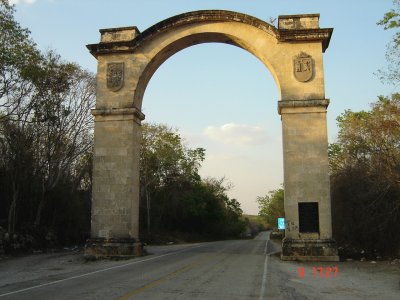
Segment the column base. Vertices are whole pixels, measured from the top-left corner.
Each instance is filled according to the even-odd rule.
[[[140,256],[143,254],[143,245],[139,242],[132,238],[92,238],[87,240],[85,247],[85,257],[102,258],[128,258]]]
[[[284,238],[282,242],[282,250],[281,259],[287,261],[339,261],[339,258],[336,243],[333,239],[290,239]]]

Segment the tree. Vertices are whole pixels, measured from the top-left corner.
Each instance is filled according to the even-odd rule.
[[[0,94],[0,120],[8,115],[13,115],[22,103],[30,99],[31,94],[34,87],[32,80],[38,75],[38,64],[41,59],[41,54],[36,48],[35,44],[29,36],[29,30],[21,27],[14,19],[15,8],[9,4],[8,0],[0,0]]]
[[[393,2],[394,8],[385,14],[383,18],[376,24],[383,26],[385,30],[397,30],[394,35],[392,41],[388,44],[387,48],[386,57],[388,64],[387,69],[380,70],[378,74],[381,80],[394,84],[398,84],[400,80],[400,32],[398,32],[398,28],[400,28],[400,0],[394,0]]]
[[[274,228],[278,227],[277,226],[277,218],[285,216],[284,209],[284,192],[283,187],[275,190],[270,191],[267,195],[257,197],[257,201],[259,205],[259,215],[266,220],[267,223]]]
[[[215,236],[221,238],[237,238],[245,231],[247,223],[243,216],[243,212],[238,201],[236,199],[228,197],[227,193],[233,186],[232,182],[227,181],[225,177],[218,179],[209,177],[202,181],[206,188],[211,194],[214,199],[213,204],[214,204],[211,216],[208,221],[208,228],[207,230]]]
[[[371,111],[367,111],[353,112],[348,110],[337,118],[339,129],[337,143],[330,146],[330,159],[334,161],[336,165],[336,173],[347,167],[358,165],[363,165],[372,172],[381,172],[381,179],[388,183],[396,184],[400,179],[397,167],[400,162],[400,94],[393,94],[390,98],[379,96],[377,102],[373,103]]]
[[[26,145],[32,145],[33,141],[33,132],[29,122],[29,118],[32,107],[33,97],[35,90],[34,78],[38,76],[39,66],[42,57],[35,44],[29,37],[29,30],[21,27],[14,19],[15,9],[5,0],[0,0],[0,117],[0,126],[2,162],[2,168],[5,180],[9,181],[10,196],[9,200],[7,224],[8,233],[12,235],[15,231],[16,221],[17,203],[21,193],[21,188],[23,183],[20,179],[30,180],[27,178],[32,178],[32,171],[26,167],[31,165],[34,160],[33,148],[27,148]]]
[[[205,150],[201,148],[193,149],[189,149],[183,144],[183,140],[176,131],[166,125],[144,124],[142,128],[141,159],[141,181],[144,188],[152,184],[156,184],[160,187],[176,176],[184,176],[189,179],[198,180],[198,175],[197,173],[201,163],[204,159],[204,154]]]
[[[0,226],[5,227],[10,239],[18,239],[22,236],[31,236],[24,241],[34,239],[40,243],[55,236],[61,237],[60,242],[82,239],[89,225],[90,204],[91,174],[93,135],[93,121],[90,111],[95,101],[95,79],[93,74],[81,69],[78,65],[63,61],[60,56],[53,51],[42,53],[36,49],[36,45],[29,37],[29,30],[21,27],[14,19],[15,8],[4,0],[0,0],[0,180]],[[18,245],[23,242],[8,240],[8,244]]]
[[[225,199],[226,211],[226,215],[225,219],[227,220],[228,225],[227,227],[228,231],[227,236],[233,237],[237,237],[238,236],[244,232],[248,224],[248,220],[244,219],[242,215],[243,215],[243,211],[240,206],[240,204],[237,200],[237,199],[232,198],[232,199],[227,198]]]
[[[3,200],[8,202],[7,231],[10,235],[14,235],[16,228],[18,202],[22,195],[22,190],[24,187],[24,182],[34,180],[33,168],[34,162],[34,148],[25,146],[32,145],[34,140],[34,135],[29,124],[23,122],[14,122],[5,117],[0,124],[0,155],[1,159],[0,164],[0,168],[3,174],[2,183],[9,183],[4,186],[5,191],[1,192]],[[9,197],[6,197],[7,191],[8,191]]]
[[[338,117],[339,133],[336,143],[330,146],[332,203],[334,235],[339,242],[352,244],[367,249],[379,249],[384,252],[395,251],[400,245],[400,239],[398,234],[400,221],[400,94],[393,94],[390,98],[381,96],[372,105],[370,111],[353,112],[348,110]]]
[[[32,122],[35,126],[36,140],[36,154],[37,170],[42,176],[42,196],[36,214],[35,227],[39,226],[43,209],[47,199],[47,195],[63,178],[71,176],[77,160],[91,149],[93,143],[92,139],[93,121],[90,111],[95,102],[95,80],[93,74],[83,70],[75,64],[63,62],[60,56],[51,51],[46,54],[41,66],[41,76],[36,79],[37,92],[33,104]]]
[[[1,183],[11,186],[8,209],[8,233],[13,234],[15,230],[17,219],[17,213],[29,200],[31,209],[35,215],[25,219],[33,219],[31,226],[37,229],[41,226],[42,214],[49,202],[54,200],[56,196],[51,192],[67,182],[75,187],[75,191],[80,190],[83,179],[87,182],[86,189],[90,190],[90,181],[87,177],[87,165],[91,165],[91,158],[87,156],[92,152],[93,138],[93,121],[89,109],[94,106],[95,96],[94,75],[80,69],[77,65],[62,62],[60,57],[51,52],[44,56],[40,66],[41,76],[36,78],[35,87],[31,94],[28,107],[22,104],[0,122],[0,149],[3,159],[3,173],[8,174]],[[32,193],[28,200],[24,200],[24,190],[31,185]]]
[[[191,149],[186,146],[179,133],[166,125],[144,124],[142,128],[141,167],[140,171],[141,193],[140,205],[141,221],[141,228],[147,228],[147,234],[141,229],[142,239],[147,240],[151,239],[158,234],[163,236],[174,235],[189,235],[193,237],[210,239],[233,237],[238,237],[244,231],[245,225],[239,203],[236,199],[230,199],[226,193],[231,186],[230,184],[225,184],[225,179],[206,178],[202,180],[198,172],[205,155],[205,150],[201,148]]]
[[[142,137],[140,161],[141,208],[142,214],[142,220],[146,219],[146,227],[149,234],[151,223],[155,223],[155,227],[163,219],[165,214],[169,211],[172,204],[164,201],[159,201],[152,212],[151,200],[154,195],[166,190],[173,184],[180,182],[181,184],[193,182],[200,180],[198,170],[202,161],[204,160],[205,150],[201,148],[190,149],[185,146],[182,139],[177,131],[165,125],[147,124],[143,124],[142,129]],[[142,211],[146,211],[145,215]]]

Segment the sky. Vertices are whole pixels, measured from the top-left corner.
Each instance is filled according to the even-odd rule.
[[[277,87],[267,68],[251,54],[234,46],[222,44],[201,44],[180,51],[161,65],[152,78],[145,92],[142,109],[146,116],[146,122],[164,123],[178,129],[190,148],[201,147],[206,149],[206,158],[200,171],[202,177],[223,177],[234,186],[227,194],[239,201],[244,212],[250,214],[258,214],[257,196],[265,196],[269,191],[279,188],[283,182],[281,123],[277,110],[278,92]],[[326,97],[332,102],[328,108],[328,142],[334,142],[338,132],[336,118],[348,108],[354,111],[368,110],[378,95],[388,95],[396,91],[396,87],[381,83],[375,73],[386,64],[385,57],[386,46],[394,33],[375,25],[392,6],[392,0],[207,0],[113,0],[13,0],[17,10],[15,17],[22,26],[30,29],[32,37],[41,50],[56,50],[65,60],[75,62],[92,72],[96,72],[96,60],[86,49],[85,44],[98,43],[100,38],[99,29],[129,26],[137,26],[140,32],[169,17],[190,11],[209,9],[222,9],[248,14],[268,22],[279,15],[314,13],[320,13],[320,28],[335,28],[329,47],[324,54],[324,64]]]

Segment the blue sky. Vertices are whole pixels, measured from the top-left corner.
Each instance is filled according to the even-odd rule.
[[[202,176],[225,177],[235,186],[229,193],[240,201],[245,212],[257,215],[258,209],[255,199],[273,189],[278,188],[283,181],[280,117],[277,112],[278,91],[270,73],[255,57],[241,49],[225,44],[201,44],[181,51],[166,61],[157,71],[151,80],[145,93],[143,107],[147,122],[165,123],[178,128],[187,141],[188,147],[205,147],[207,156],[201,171]],[[22,26],[30,29],[34,40],[40,49],[54,49],[66,60],[76,62],[92,72],[96,72],[96,62],[84,45],[99,42],[99,29],[135,25],[142,31],[154,24],[173,15],[200,9],[221,9],[241,12],[267,21],[280,15],[291,14],[320,13],[320,27],[334,27],[330,45],[324,55],[326,95],[331,101],[328,111],[328,133],[330,142],[334,141],[337,131],[335,118],[347,109],[356,110],[369,109],[369,103],[376,100],[377,95],[387,95],[395,91],[395,87],[382,84],[373,73],[385,65],[385,49],[394,32],[387,32],[375,24],[392,6],[392,0],[273,0],[143,0],[139,1],[79,0],[20,0],[11,2],[17,5],[16,17]]]

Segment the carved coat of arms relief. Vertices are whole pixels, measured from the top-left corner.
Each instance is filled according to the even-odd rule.
[[[310,55],[307,54],[303,52],[300,53],[300,54],[295,57],[293,61],[294,65],[294,75],[297,80],[301,82],[306,82],[312,79],[314,72],[314,68],[313,61]]]
[[[124,64],[123,62],[119,62],[117,63],[108,63],[107,66],[107,76],[106,74],[107,82],[107,88],[115,92],[119,90],[123,87],[124,81]]]

